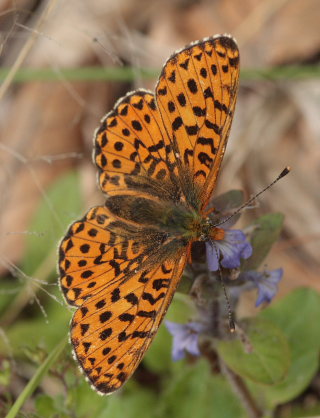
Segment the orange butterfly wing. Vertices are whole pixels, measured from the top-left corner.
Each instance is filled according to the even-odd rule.
[[[236,101],[239,79],[239,50],[234,40],[227,36],[218,36],[197,42],[196,42],[176,53],[165,64],[156,89],[156,99],[166,133],[172,141],[181,161],[181,175],[190,172],[192,176],[191,183],[198,186],[200,193],[200,208],[203,209],[211,196],[223,157],[231,126]],[[190,188],[190,184],[186,184],[184,194],[188,195]]]
[[[71,339],[77,359],[88,378],[97,390],[103,393],[109,393],[119,388],[133,373],[153,338],[169,305],[183,270],[186,260],[186,251],[170,240],[161,244],[154,244],[152,248],[146,244],[140,243],[147,232],[139,229],[133,224],[126,224],[118,219],[105,207],[95,207],[81,220],[74,223],[70,228],[60,247],[60,263],[61,287],[68,303],[79,307],[74,315],[71,326]],[[149,240],[153,231],[148,230]],[[126,236],[136,237],[130,239]]]
[[[160,188],[160,182],[169,182],[172,177],[177,175],[177,170],[175,160],[169,138],[161,127],[162,123],[155,101],[153,93],[141,89],[127,94],[117,102],[113,110],[106,115],[100,127],[95,134],[95,143],[94,158],[99,174],[99,183],[102,190],[110,196],[128,194],[136,195],[148,193],[153,196],[156,192],[162,196],[169,191],[164,187]]]

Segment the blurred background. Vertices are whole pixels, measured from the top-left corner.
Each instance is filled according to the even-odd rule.
[[[294,288],[304,286],[320,290],[319,261],[320,248],[319,193],[320,165],[320,82],[319,78],[320,42],[319,30],[320,5],[318,0],[94,0],[50,0],[0,0],[0,200],[0,338],[0,404],[4,411],[21,392],[37,368],[65,334],[71,313],[62,301],[57,284],[56,264],[58,243],[70,222],[104,199],[97,186],[96,171],[91,159],[93,133],[103,115],[112,108],[116,100],[128,91],[141,87],[153,89],[162,66],[169,55],[189,42],[219,33],[231,33],[238,42],[241,59],[240,91],[233,125],[217,188],[217,194],[232,189],[243,189],[248,198],[272,181],[289,164],[293,171],[261,197],[257,206],[247,217],[274,211],[284,213],[285,221],[281,239],[274,247],[267,260],[268,269],[283,267],[284,275],[277,298],[281,298]],[[112,398],[98,398],[80,376],[70,356],[69,346],[51,374],[47,374],[37,391],[24,405],[24,416],[118,416],[182,416],[187,410],[175,401],[188,395],[181,390],[166,390],[166,405],[155,403],[154,394],[161,393],[163,374],[175,372],[184,381],[183,365],[171,365],[170,354],[171,340],[166,330],[161,330],[153,348],[126,391]],[[202,399],[203,412],[196,408],[194,416],[243,416],[237,401],[221,392],[224,384],[217,376],[212,395]],[[202,362],[195,372],[190,371],[189,392],[204,390],[206,367]],[[254,314],[255,295],[249,294],[242,308],[246,314]],[[175,301],[175,318],[186,317],[184,301]],[[145,389],[151,385],[155,391],[152,395]],[[291,408],[285,405],[280,412],[286,411]]]

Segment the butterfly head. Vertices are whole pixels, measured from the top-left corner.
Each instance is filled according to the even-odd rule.
[[[225,237],[225,233],[224,229],[214,226],[214,222],[211,219],[207,218],[203,219],[199,226],[199,241],[223,240]]]

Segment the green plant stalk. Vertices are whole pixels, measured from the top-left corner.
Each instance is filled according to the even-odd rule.
[[[131,67],[94,67],[67,68],[57,70],[49,68],[21,68],[16,71],[13,77],[13,82],[48,81],[59,81],[63,80],[76,81],[129,81],[135,80],[137,70],[143,79],[153,79],[158,77],[160,69],[135,69]],[[287,66],[262,69],[243,69],[241,72],[241,78],[244,80],[280,80],[320,78],[320,66],[310,65],[296,66]],[[0,68],[0,82],[5,80],[10,72],[10,68]]]
[[[223,361],[219,355],[219,363],[222,373],[226,378],[230,384],[232,389],[234,393],[238,398],[247,412],[249,418],[260,418],[263,416],[263,412],[259,408],[254,399],[241,377],[237,375],[230,369],[226,365]]]
[[[41,364],[32,378],[18,397],[8,413],[5,418],[15,418],[21,408],[28,398],[32,395],[35,390],[39,385],[41,381],[52,365],[57,359],[62,352],[65,347],[67,342],[66,335],[56,346],[53,350],[48,356],[46,360]]]

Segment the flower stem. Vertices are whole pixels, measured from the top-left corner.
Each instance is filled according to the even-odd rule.
[[[263,413],[257,405],[254,399],[245,384],[241,377],[237,375],[231,370],[227,366],[219,356],[219,361],[221,373],[224,375],[229,382],[232,389],[235,394],[241,402],[247,413],[249,418],[261,418],[263,415]]]

